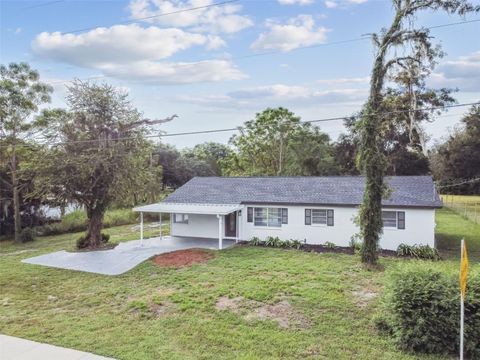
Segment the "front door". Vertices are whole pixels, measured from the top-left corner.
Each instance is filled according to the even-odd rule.
[[[236,225],[237,221],[235,220],[237,219],[236,212],[234,212],[225,216],[225,236],[228,237],[236,237]]]

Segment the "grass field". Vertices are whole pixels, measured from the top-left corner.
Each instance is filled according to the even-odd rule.
[[[359,257],[350,255],[305,253],[301,251],[247,247],[236,247],[219,252],[209,263],[182,269],[160,268],[148,260],[124,275],[113,277],[21,264],[21,259],[65,248],[72,248],[77,235],[70,234],[42,238],[29,244],[0,243],[0,333],[73,348],[122,359],[384,359],[415,359],[419,357],[398,351],[390,339],[379,334],[371,321],[377,309],[378,297],[366,298],[363,294],[380,295],[391,271],[410,262],[392,258],[381,258],[385,271],[368,271],[359,264]],[[440,268],[457,269],[455,246],[463,235],[468,239],[471,256],[480,257],[480,228],[447,209],[438,211],[437,230],[442,253],[450,259],[433,265]],[[289,327],[282,327],[274,320],[257,320],[251,304],[271,305],[288,300],[288,311],[293,320]],[[106,229],[114,242],[138,238],[131,225]],[[239,309],[219,310],[216,303],[225,296],[242,300],[246,305]],[[444,359],[431,356],[421,359]]]
[[[447,207],[455,211],[464,217],[480,225],[480,195],[477,196],[473,195],[441,195],[441,197],[445,207]]]

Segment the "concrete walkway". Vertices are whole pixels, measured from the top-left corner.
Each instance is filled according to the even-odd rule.
[[[106,275],[119,275],[133,268],[142,262],[155,255],[179,250],[193,248],[218,249],[218,239],[213,239],[197,238],[175,237],[166,236],[161,239],[158,237],[143,240],[143,245],[140,240],[135,240],[121,243],[113,249],[107,250],[84,252],[74,252],[60,251],[26,259],[21,261],[26,263],[51,267],[95,273]],[[226,248],[234,244],[234,240],[223,240],[223,247]]]
[[[3,360],[115,360],[112,358],[107,358],[89,353],[61,347],[46,344],[4,335],[0,335],[0,359]]]

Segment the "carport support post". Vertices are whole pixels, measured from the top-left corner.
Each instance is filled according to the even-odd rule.
[[[143,246],[144,233],[143,222],[143,212],[140,212],[140,232],[141,246]]]
[[[222,219],[223,219],[222,215],[217,214],[217,217],[219,221],[219,227],[218,225],[219,231],[219,250],[222,250]]]
[[[162,240],[162,213],[159,213],[159,222],[160,240]]]

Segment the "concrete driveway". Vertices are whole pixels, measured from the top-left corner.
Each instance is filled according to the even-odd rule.
[[[88,360],[114,360],[114,359],[66,348],[46,344],[4,335],[0,335],[0,359],[5,360]]]
[[[26,259],[21,261],[25,263],[64,269],[75,270],[106,275],[118,275],[124,273],[152,256],[173,251],[192,248],[218,249],[218,239],[175,237],[166,236],[161,239],[158,237],[143,240],[143,245],[140,240],[135,240],[121,243],[113,249],[107,250],[84,252],[74,252],[60,251]],[[231,246],[235,243],[233,240],[223,240],[223,248]]]

